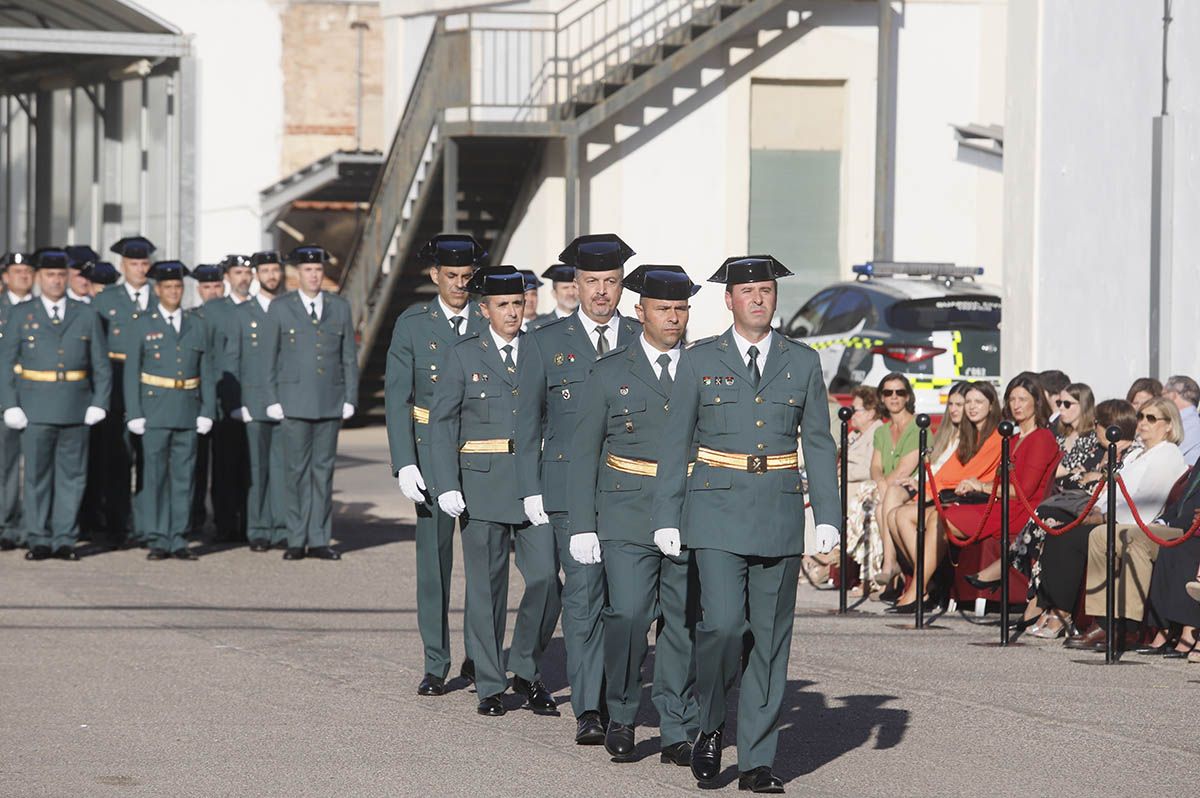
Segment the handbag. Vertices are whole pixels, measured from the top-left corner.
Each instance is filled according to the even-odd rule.
[[[974,491],[963,494],[957,494],[954,489],[943,489],[939,491],[939,502],[944,505],[948,504],[971,505],[977,505],[986,504],[990,498],[990,494],[984,492]]]

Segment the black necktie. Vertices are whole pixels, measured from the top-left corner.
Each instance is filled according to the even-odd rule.
[[[140,298],[141,296],[141,291],[137,289],[134,293],[134,299],[135,305],[139,310],[143,309]]]
[[[597,355],[603,355],[609,351],[609,347],[605,335],[608,329],[608,325],[601,325],[596,327],[597,340],[596,347]]]
[[[59,314],[57,305],[52,305],[51,310],[51,319],[53,324],[59,324],[61,320]]]
[[[315,302],[310,302],[310,319],[314,324],[318,322],[318,317],[317,312],[315,306]]]
[[[759,352],[756,346],[751,345],[747,351],[749,360],[748,364],[750,375],[750,379],[753,387],[757,387],[761,379],[761,372],[757,360]]]
[[[670,394],[673,383],[670,373],[669,367],[671,362],[670,354],[663,353],[656,359],[661,368],[660,377],[660,383],[665,393]]]
[[[507,369],[511,373],[515,373],[515,362],[512,357],[513,347],[510,343],[501,348],[503,354],[502,359]]]
[[[457,336],[462,336],[462,324],[465,319],[461,316],[454,316],[451,318],[451,322],[455,330]]]

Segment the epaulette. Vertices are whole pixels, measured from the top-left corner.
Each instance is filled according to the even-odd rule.
[[[618,345],[597,358],[596,362],[598,362],[606,360],[617,354],[627,351],[627,345]]]
[[[715,335],[695,341],[686,344],[685,349],[689,350],[695,347],[714,342],[719,336]]]
[[[478,340],[481,335],[477,332],[469,332],[457,340],[454,344],[457,347],[469,342]]]
[[[805,342],[783,334],[776,330],[775,334],[779,336],[781,340],[789,344],[816,352],[816,351],[812,346]]]
[[[534,328],[535,333],[537,331],[548,329],[568,319],[572,318],[572,315],[561,317],[557,317],[542,324]]]

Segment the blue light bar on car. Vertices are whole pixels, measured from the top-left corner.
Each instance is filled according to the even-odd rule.
[[[887,262],[880,261],[854,265],[852,269],[855,274],[868,277],[893,276],[921,276],[937,278],[963,278],[981,276],[984,271],[983,267],[975,266],[959,266],[949,263]]]

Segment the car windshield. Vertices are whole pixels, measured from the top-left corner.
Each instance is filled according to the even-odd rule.
[[[1001,314],[1001,302],[998,296],[986,295],[971,295],[967,296],[952,296],[901,301],[888,308],[887,319],[890,326],[899,330],[919,332],[950,329],[963,330],[998,330]]]

